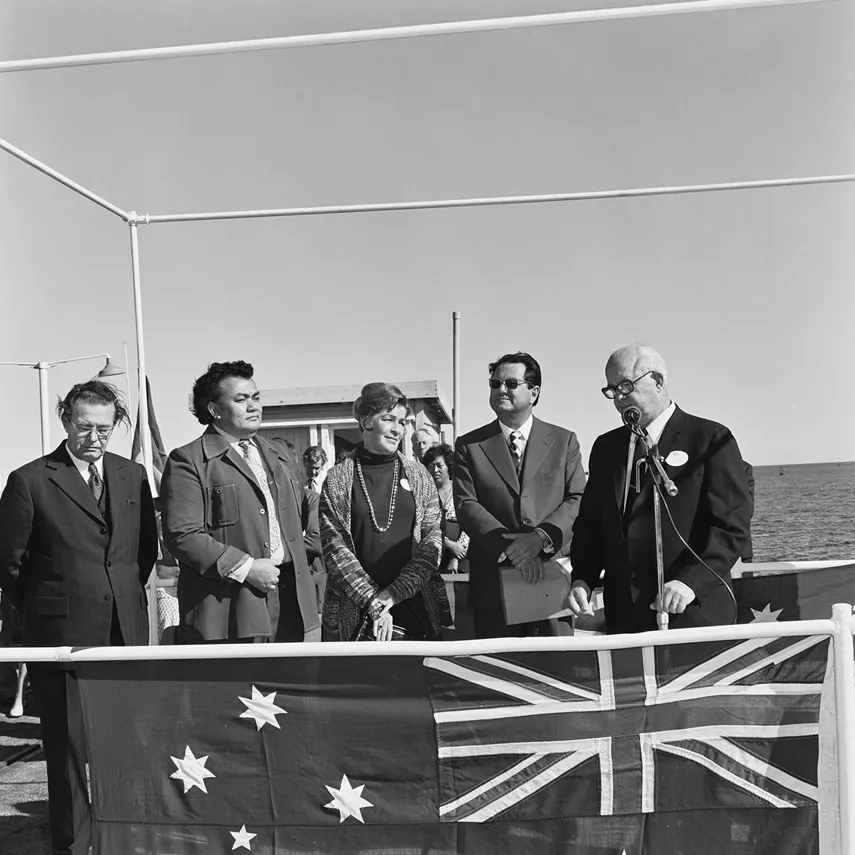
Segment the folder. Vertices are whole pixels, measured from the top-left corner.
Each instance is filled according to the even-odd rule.
[[[560,560],[551,559],[543,561],[544,577],[537,585],[527,584],[519,570],[512,566],[503,566],[499,568],[504,613],[506,624],[511,625],[559,617],[571,614],[565,606],[570,589],[569,562],[565,559]]]

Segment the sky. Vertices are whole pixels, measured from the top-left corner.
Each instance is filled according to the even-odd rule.
[[[537,416],[576,431],[586,459],[595,437],[620,423],[600,390],[608,353],[634,340],[655,346],[668,361],[670,394],[684,410],[727,424],[754,465],[855,460],[850,345],[855,329],[855,185],[841,185],[510,207],[140,226],[145,357],[166,450],[189,441],[202,430],[187,409],[192,382],[213,361],[244,359],[254,364],[259,388],[436,379],[452,397],[452,310],[461,312],[461,429],[489,421],[487,364],[506,351],[529,350],[542,364],[544,383]],[[855,173],[855,62],[852,3],[831,3],[0,75],[0,136],[125,209],[150,214],[566,192]],[[128,227],[123,221],[0,151],[0,361],[53,361],[105,351],[123,364],[125,342],[136,402],[136,352]],[[5,0],[0,6],[0,60],[596,8],[598,2],[351,0],[149,0],[144,4],[113,0]],[[6,412],[0,423],[0,473],[40,455],[37,373],[28,368],[0,367]],[[91,359],[50,369],[51,399],[101,368]],[[110,449],[127,454],[131,438],[120,430]],[[53,445],[64,437],[58,419],[52,419]]]

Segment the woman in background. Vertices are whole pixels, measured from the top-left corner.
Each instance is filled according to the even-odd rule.
[[[446,444],[432,446],[425,453],[422,462],[434,479],[439,497],[442,517],[441,525],[444,549],[439,571],[449,573],[468,572],[468,565],[465,560],[469,543],[469,536],[460,529],[456,516],[452,493],[453,467],[453,449]]]
[[[371,383],[364,386],[352,409],[363,439],[351,456],[330,469],[323,485],[320,506],[320,528],[328,581],[323,613],[323,640],[352,641],[367,616],[377,640],[391,640],[393,623],[410,640],[435,640],[441,638],[441,608],[433,585],[442,552],[439,503],[436,489],[423,466],[404,457],[398,450],[411,412],[407,399],[396,386],[385,383]]]

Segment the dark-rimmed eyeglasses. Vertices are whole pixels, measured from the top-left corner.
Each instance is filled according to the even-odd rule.
[[[529,381],[523,380],[518,380],[513,378],[505,380],[490,378],[488,382],[490,389],[498,389],[504,386],[509,391],[515,391],[519,386],[523,385],[534,386]]]
[[[635,387],[635,383],[654,372],[651,369],[633,380],[625,379],[614,385],[608,385],[601,389],[603,395],[609,399],[613,399],[619,394],[626,396],[632,393]]]
[[[70,423],[77,436],[86,437],[90,436],[93,431],[96,433],[99,439],[105,439],[109,437],[114,430],[114,426],[107,427],[87,425],[81,425],[73,421]]]

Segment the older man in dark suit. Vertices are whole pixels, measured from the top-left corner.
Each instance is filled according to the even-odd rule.
[[[540,397],[541,371],[538,362],[527,353],[506,354],[490,366],[490,404],[498,419],[459,438],[456,443],[453,490],[458,523],[469,536],[470,598],[477,638],[557,634],[556,621],[539,621],[508,626],[504,618],[499,569],[500,560],[512,563],[527,582],[536,583],[543,577],[542,558],[564,555],[568,549],[585,481],[579,445],[574,433],[532,417]]]
[[[180,562],[178,594],[181,621],[178,631],[179,641],[288,641],[321,640],[316,598],[303,541],[303,496],[290,451],[259,436],[262,408],[251,364],[238,361],[212,364],[193,386],[193,412],[206,429],[198,439],[170,453],[161,483],[163,535],[168,549]]]
[[[149,643],[145,585],[157,556],[157,534],[153,503],[143,466],[105,451],[116,424],[129,418],[113,387],[96,380],[74,386],[57,408],[68,439],[50,454],[11,473],[0,501],[0,588],[23,613],[23,645],[28,646],[73,646],[140,645]],[[51,837],[54,852],[86,855],[90,840],[90,817],[87,791],[85,738],[76,677],[70,665],[32,663],[28,671],[41,714],[43,744],[47,763]]]
[[[737,617],[730,576],[732,566],[750,549],[751,500],[745,466],[733,434],[723,425],[685,413],[669,397],[665,360],[649,346],[630,345],[613,352],[606,365],[606,386],[602,391],[622,415],[631,406],[640,412],[639,424],[656,444],[666,472],[679,490],[675,497],[663,496],[664,597],[661,604],[673,628],[733,623]],[[598,437],[592,449],[588,484],[574,530],[571,552],[573,582],[568,605],[576,615],[591,614],[590,593],[604,574],[605,619],[608,633],[633,632],[656,629],[657,576],[652,484],[635,434],[624,426]]]

